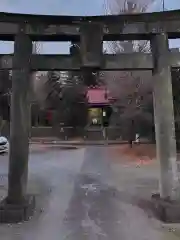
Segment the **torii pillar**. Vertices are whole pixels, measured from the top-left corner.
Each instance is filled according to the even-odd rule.
[[[176,148],[175,129],[174,116],[173,97],[172,90],[171,71],[171,67],[169,59],[169,55],[170,53],[168,43],[168,37],[166,33],[162,33],[156,35],[152,37],[151,44],[153,57],[154,61],[153,80],[154,116],[155,122],[156,142],[157,154],[157,158],[160,162],[160,195],[155,195],[153,199],[155,198],[158,204],[156,205],[161,211],[160,215],[161,215],[162,220],[173,222],[171,221],[180,221],[179,189],[179,185],[177,165]]]
[[[14,49],[13,65],[12,82],[11,114],[10,133],[10,145],[9,164],[8,187],[8,193],[7,197],[1,202],[0,209],[0,222],[17,222],[25,220],[32,214],[34,207],[34,197],[27,196],[26,191],[28,175],[28,164],[29,144],[30,122],[30,93],[31,65],[30,65],[32,50],[32,42],[28,35],[26,35],[25,30],[25,25],[19,27],[19,33],[15,36]]]

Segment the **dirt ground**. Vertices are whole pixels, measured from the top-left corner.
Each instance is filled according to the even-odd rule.
[[[120,191],[122,196],[127,199],[133,199],[134,202],[135,199],[142,200],[142,206],[140,205],[146,214],[148,214],[151,220],[151,210],[149,213],[146,203],[144,206],[143,204],[148,202],[151,197],[153,193],[157,193],[159,190],[159,181],[160,165],[156,158],[156,146],[152,144],[142,144],[140,145],[135,145],[131,148],[127,145],[119,145],[109,147],[110,153],[110,158],[112,163],[113,161],[112,167],[114,174],[114,182],[117,183],[116,188]],[[180,224],[168,224],[161,222],[154,218],[153,221],[157,227],[158,226],[165,231],[165,236],[161,238],[169,240],[174,239],[180,239]],[[178,157],[180,160],[179,152]]]
[[[116,158],[116,161],[118,161],[118,155],[122,160],[122,156],[124,156],[127,162],[128,160],[137,164],[148,164],[148,163],[156,160],[156,146],[153,144],[141,144],[139,145],[135,144],[131,149],[128,144],[124,144],[126,145],[121,145],[114,147],[110,148],[112,149],[113,156],[114,154]]]
[[[114,240],[120,239],[127,240],[176,240],[180,239],[180,225],[170,225],[164,224],[154,218],[147,205],[151,198],[152,193],[157,192],[158,188],[159,167],[156,161],[151,160],[150,164],[137,166],[137,159],[145,153],[140,151],[141,147],[134,148],[131,152],[137,150],[128,161],[128,146],[123,146],[124,156],[120,151],[119,146],[111,150],[111,146],[87,146],[78,150],[66,151],[59,149],[50,148],[49,146],[41,146],[38,151],[37,145],[35,149],[30,151],[29,166],[29,170],[28,193],[32,194],[36,196],[36,210],[34,216],[27,222],[19,224],[10,224],[6,225],[0,224],[0,234],[2,240],[28,240],[32,239],[37,240],[66,240],[93,240],[105,240],[109,239]],[[3,154],[0,158],[0,197],[6,195],[8,183],[8,156]]]
[[[120,145],[113,148],[111,149],[115,150],[113,152],[116,156],[117,157],[118,155],[122,157],[122,155],[129,159],[129,160],[134,161],[143,161],[145,162],[152,161],[156,160],[156,145],[154,144],[138,144],[140,145],[134,144],[132,148],[130,148],[128,144],[124,144],[126,145]],[[180,152],[177,152],[177,159],[180,160]]]

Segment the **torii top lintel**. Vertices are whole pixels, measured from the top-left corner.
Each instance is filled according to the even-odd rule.
[[[17,33],[19,24],[26,24],[26,33],[31,37],[33,41],[72,41],[79,40],[80,36],[80,26],[83,24],[94,24],[102,26],[103,39],[108,41],[113,40],[127,40],[150,39],[153,34],[165,32],[167,33],[169,38],[176,38],[180,37],[180,10],[170,11],[149,13],[145,13],[126,15],[91,16],[68,16],[38,15],[24,14],[8,13],[0,12],[0,40],[12,41]]]

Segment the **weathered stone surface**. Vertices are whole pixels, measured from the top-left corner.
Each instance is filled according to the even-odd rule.
[[[150,39],[153,34],[158,33],[167,32],[170,38],[178,38],[180,35],[180,13],[179,9],[174,11],[155,13],[148,13],[128,15],[125,14],[108,16],[91,16],[87,17],[81,16],[60,16],[36,15],[22,14],[0,13],[0,19],[4,19],[0,24],[0,40],[14,40],[14,36],[18,31],[18,24],[22,22],[26,22],[26,33],[31,35],[31,39],[34,41],[66,41],[79,40],[80,37],[79,32],[79,26],[82,22],[85,23],[95,23],[102,24],[103,30],[104,40],[110,41],[111,40],[135,40]]]
[[[30,63],[32,51],[32,43],[29,37],[24,33],[24,28],[19,28],[19,34],[15,37],[15,42],[13,62],[12,85],[11,112],[10,140],[9,168],[8,187],[8,198],[11,203],[16,204],[22,201],[26,195],[26,187],[28,175],[28,161],[29,143],[30,121]]]
[[[95,67],[100,68],[102,64],[103,46],[103,40],[102,25],[100,24],[88,23],[86,24],[81,24],[80,29],[80,33],[81,45],[80,49],[81,53],[82,67]]]
[[[106,54],[102,55],[102,60],[103,64],[101,67],[102,70],[153,70],[153,59],[152,54],[144,53],[133,53],[125,54],[120,54],[115,55],[111,54]],[[75,58],[70,55],[49,55],[51,54],[45,55],[40,55],[32,55],[31,62],[31,70],[35,71],[58,70],[73,70],[77,71],[81,69],[81,61],[79,58]],[[12,66],[13,55],[5,54],[0,55],[0,69],[12,69],[13,65]],[[169,64],[174,68],[179,67],[180,65],[180,52],[173,52],[169,53],[168,60]]]
[[[4,199],[0,204],[0,223],[16,223],[24,221],[27,221],[33,214],[35,207],[35,197],[33,196],[26,196],[22,204],[9,204],[7,201],[7,199]]]
[[[175,201],[172,201],[168,199],[164,199],[160,198],[160,194],[156,194],[152,196],[152,200],[153,208],[155,215],[162,221],[169,223],[180,223],[180,200],[179,202]]]
[[[162,199],[170,198],[170,200],[175,200],[179,199],[179,185],[177,169],[175,129],[174,122],[174,116],[173,97],[172,92],[171,71],[171,67],[168,60],[169,51],[168,42],[168,36],[165,34],[161,34],[153,37],[151,44],[152,44],[152,51],[154,59],[153,81],[154,85],[153,87],[154,101],[154,110],[155,126],[156,138],[157,158],[159,159],[161,168],[160,169],[160,195]]]

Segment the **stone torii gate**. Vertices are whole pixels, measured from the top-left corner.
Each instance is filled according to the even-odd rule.
[[[0,40],[14,41],[14,55],[0,55],[1,69],[13,69],[12,80],[12,90],[11,113],[9,175],[8,192],[7,197],[1,202],[0,209],[0,222],[20,221],[26,219],[31,215],[35,203],[33,197],[27,196],[26,189],[28,174],[28,158],[30,123],[30,104],[29,97],[31,85],[31,71],[46,70],[79,70],[91,68],[99,70],[120,70],[125,71],[138,70],[147,70],[152,71],[153,75],[154,93],[154,108],[157,151],[157,156],[160,162],[160,197],[155,199],[156,203],[162,205],[167,217],[180,220],[180,214],[173,215],[169,214],[171,207],[179,211],[178,200],[179,202],[179,184],[177,172],[176,153],[176,147],[173,104],[171,76],[171,67],[180,67],[180,54],[175,52],[170,52],[168,45],[168,38],[176,38],[180,36],[180,10],[167,12],[135,14],[131,15],[107,16],[81,17],[76,16],[53,16],[35,15],[0,13]],[[70,55],[32,55],[32,41],[80,41],[81,56],[76,59]],[[113,55],[103,54],[102,47],[103,41],[115,41],[118,40],[151,40],[152,53],[137,53]]]

